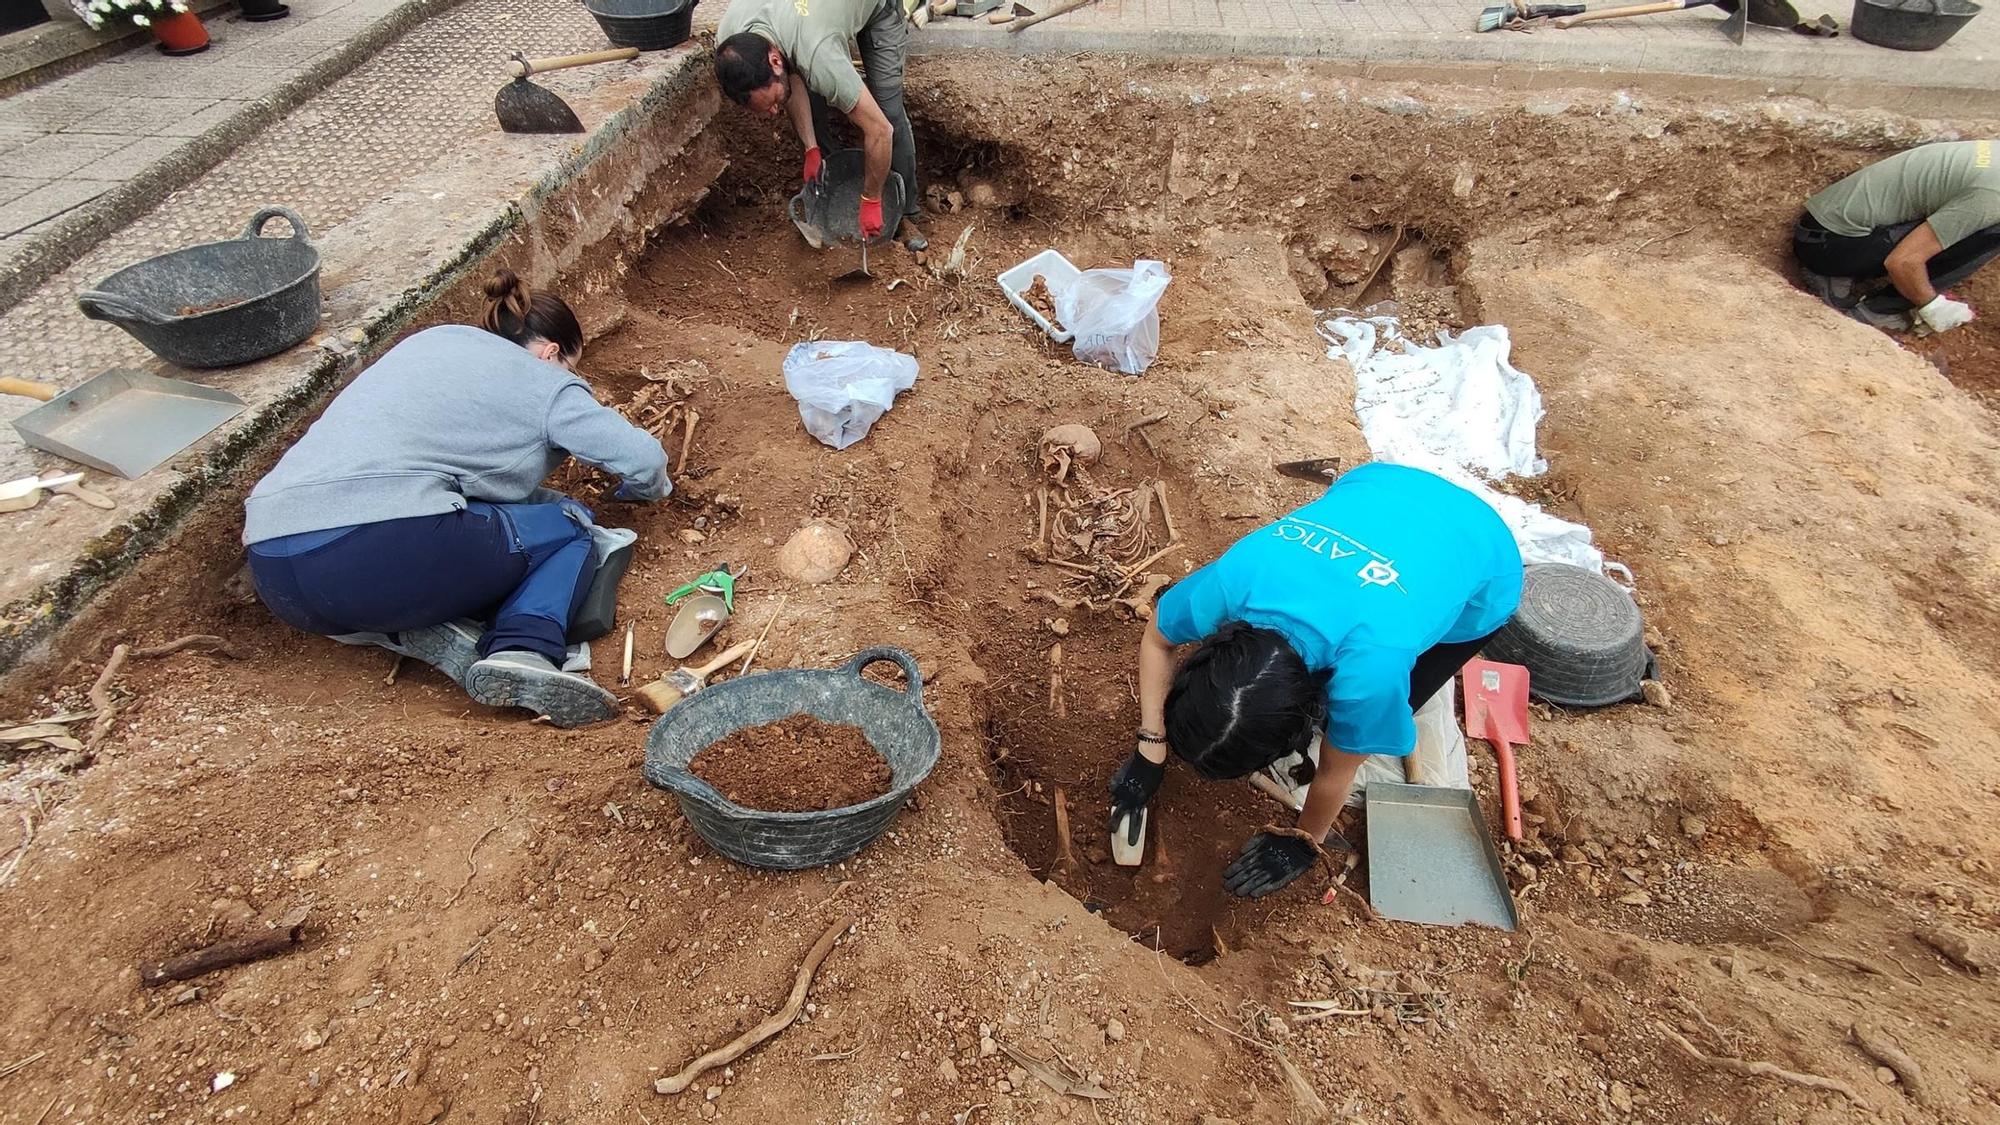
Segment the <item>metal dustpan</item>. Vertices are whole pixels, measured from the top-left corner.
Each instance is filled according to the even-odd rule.
[[[1440,926],[1481,925],[1512,932],[1518,925],[1518,918],[1497,850],[1487,830],[1475,795],[1470,789],[1370,781],[1365,792],[1370,898],[1375,909],[1387,918]]]
[[[76,388],[56,395],[13,422],[25,444],[127,479],[135,479],[163,463],[247,408],[242,400],[225,391],[133,370],[115,369],[97,375]]]

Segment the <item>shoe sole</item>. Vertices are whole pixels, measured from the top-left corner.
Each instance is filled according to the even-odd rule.
[[[594,683],[572,674],[529,668],[518,665],[480,661],[471,667],[463,685],[471,699],[487,706],[521,708],[549,717],[558,727],[571,728],[608,720],[617,714],[616,698]]]
[[[392,649],[437,668],[456,683],[465,686],[472,667],[479,660],[477,636],[466,634],[448,624],[403,632],[400,637],[402,644]]]

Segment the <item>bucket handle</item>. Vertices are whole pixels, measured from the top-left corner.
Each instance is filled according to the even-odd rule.
[[[163,325],[169,323],[169,319],[161,316],[151,310],[115,293],[98,290],[91,290],[78,294],[77,305],[85,316],[91,319],[116,323],[128,321],[149,325]]]
[[[903,672],[906,682],[904,693],[919,710],[923,710],[923,675],[915,659],[901,649],[885,646],[864,649],[842,667],[842,671],[858,676],[870,665],[881,662],[889,662],[898,665]]]
[[[270,205],[260,209],[251,217],[240,237],[246,239],[261,237],[262,229],[274,218],[284,218],[292,228],[291,239],[303,242],[309,241],[310,232],[304,219],[292,209],[279,205]]]

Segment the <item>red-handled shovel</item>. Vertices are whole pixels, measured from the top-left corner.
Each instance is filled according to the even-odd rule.
[[[1514,747],[1529,743],[1528,716],[1529,672],[1525,667],[1477,659],[1468,661],[1461,672],[1466,702],[1466,736],[1490,741],[1496,753],[1506,834],[1511,841],[1520,842],[1523,834]]]

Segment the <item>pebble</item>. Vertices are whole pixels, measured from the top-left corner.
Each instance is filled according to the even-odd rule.
[[[979,1054],[981,1058],[991,1057],[999,1052],[997,1042],[989,1035],[983,1035],[980,1041]]]
[[[1105,1037],[1111,1042],[1121,1042],[1125,1035],[1125,1027],[1122,1021],[1114,1018],[1108,1021],[1105,1028]]]
[[[1698,841],[1704,837],[1708,827],[1704,818],[1692,814],[1682,816],[1680,820],[1681,832],[1691,840]]]
[[[1895,1085],[1897,1078],[1895,1072],[1887,1066],[1878,1066],[1874,1072],[1876,1078],[1882,1085]]]
[[[1021,1088],[1028,1078],[1028,1072],[1023,1068],[1019,1066],[1009,1069],[1007,1077],[1012,1086],[1016,1088]]]
[[[1633,1108],[1633,1101],[1630,1089],[1623,1082],[1615,1081],[1610,1085],[1609,1096],[1611,1102],[1619,1111],[1629,1113]]]
[[[707,1101],[713,1102],[722,1095],[723,1091],[722,1086],[711,1086],[706,1088],[704,1095]]]
[[[939,1071],[944,1081],[948,1083],[957,1083],[959,1079],[959,1074],[955,1065],[950,1059],[946,1058],[940,1061]]]
[[[1665,685],[1655,680],[1643,680],[1641,686],[1641,692],[1646,703],[1663,710],[1672,710],[1672,697]]]
[[[1637,907],[1649,906],[1653,900],[1650,894],[1642,890],[1632,892],[1622,896],[1617,900],[1620,904]]]

